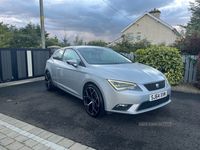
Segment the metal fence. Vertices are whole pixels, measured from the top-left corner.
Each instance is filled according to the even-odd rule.
[[[43,76],[44,74],[44,72],[46,61],[50,56],[50,49],[36,49],[26,48],[28,49],[22,48],[0,48],[0,82],[5,82],[14,80],[18,80],[23,79],[36,77]]]
[[[195,60],[197,60],[198,56],[196,55],[192,55],[188,56],[182,55],[182,61],[184,65],[183,75],[183,79],[182,77],[181,82],[185,82],[194,83],[196,82],[196,76],[197,64]],[[135,56],[127,53],[120,53],[123,55],[132,60],[133,60]]]

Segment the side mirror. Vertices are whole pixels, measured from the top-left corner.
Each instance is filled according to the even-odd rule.
[[[75,59],[70,59],[66,61],[67,63],[74,66],[75,67],[77,67],[77,60]]]

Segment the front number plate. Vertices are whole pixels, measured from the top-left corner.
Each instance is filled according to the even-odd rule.
[[[155,93],[157,94],[151,94],[150,97],[150,101],[158,100],[159,99],[163,98],[167,96],[167,91],[163,91],[165,92]]]

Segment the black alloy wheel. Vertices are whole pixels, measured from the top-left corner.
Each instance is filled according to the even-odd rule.
[[[55,90],[55,86],[53,84],[50,73],[49,72],[48,70],[45,74],[45,84],[47,88],[48,91],[52,91]]]
[[[95,85],[91,84],[87,85],[84,89],[83,96],[84,105],[86,110],[89,115],[96,118],[96,117],[100,117],[104,115],[105,114],[104,105],[103,99],[100,91]]]

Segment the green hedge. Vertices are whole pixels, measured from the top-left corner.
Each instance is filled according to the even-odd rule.
[[[129,40],[127,40],[125,35],[123,35],[123,38],[121,42],[117,43],[115,45],[111,46],[108,47],[118,52],[128,53],[133,52],[134,52],[139,49],[145,49],[150,47],[151,46],[151,42],[146,39],[144,39],[138,42],[134,40],[134,42],[133,43],[128,41]]]
[[[155,68],[163,73],[164,73],[168,80],[171,85],[175,85],[180,83],[180,78],[182,77],[183,65],[181,56],[179,52],[176,48],[170,47],[163,47],[165,46],[158,47],[154,45],[144,50],[142,49],[140,49],[135,52],[136,58],[136,62],[142,63],[150,66]]]

